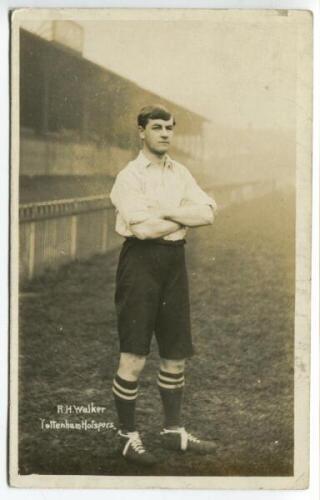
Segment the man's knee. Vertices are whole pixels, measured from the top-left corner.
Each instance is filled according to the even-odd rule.
[[[146,357],[129,353],[121,353],[120,358],[119,367],[117,372],[120,377],[130,381],[136,381],[139,377],[145,365]]]
[[[175,360],[170,360],[162,358],[161,357],[160,364],[160,369],[167,372],[172,373],[179,373],[183,371],[184,371],[185,365],[185,359]]]

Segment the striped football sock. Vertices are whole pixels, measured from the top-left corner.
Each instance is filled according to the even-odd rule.
[[[164,427],[167,428],[180,426],[180,418],[182,401],[184,382],[185,384],[184,372],[176,373],[171,373],[161,370],[160,369],[157,382],[159,389],[162,401],[164,412]]]
[[[118,416],[119,425],[120,429],[124,432],[135,432],[135,404],[138,392],[138,385],[136,381],[129,381],[122,378],[118,375],[116,375],[113,381],[112,389],[114,397],[116,409]]]

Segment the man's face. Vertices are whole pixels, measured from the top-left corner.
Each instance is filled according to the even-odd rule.
[[[144,142],[145,146],[153,153],[158,154],[162,154],[166,153],[169,148],[172,139],[174,126],[173,123],[173,117],[169,120],[157,119],[149,119],[147,124],[145,128],[139,126],[140,137]]]

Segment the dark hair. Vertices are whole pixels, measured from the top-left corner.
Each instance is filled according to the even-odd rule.
[[[173,125],[176,125],[175,119],[171,113],[162,105],[150,105],[142,108],[139,113],[137,118],[137,122],[139,126],[145,128],[147,124],[149,119],[161,119],[167,121],[173,118]]]

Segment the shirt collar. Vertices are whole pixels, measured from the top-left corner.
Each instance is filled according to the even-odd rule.
[[[145,168],[149,167],[152,163],[145,155],[142,150],[141,150],[136,160],[137,160],[138,164],[143,168]],[[171,158],[170,158],[168,154],[167,153],[164,157],[163,162],[163,166],[165,167],[172,168],[173,164],[173,162]]]

